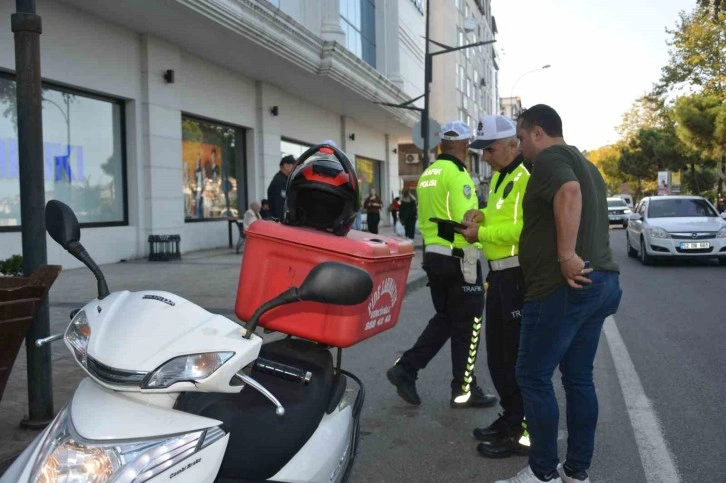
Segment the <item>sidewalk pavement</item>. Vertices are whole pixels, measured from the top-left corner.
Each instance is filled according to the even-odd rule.
[[[220,248],[182,254],[181,261],[167,262],[151,262],[141,259],[101,266],[111,291],[128,290],[133,291],[155,289],[174,293],[196,303],[209,311],[237,320],[234,311],[241,259],[241,255],[235,254],[234,249]],[[20,428],[19,423],[27,414],[28,409],[26,353],[23,345],[15,362],[0,405],[0,476],[11,461],[40,431]],[[61,333],[66,329],[71,311],[82,306],[97,295],[96,280],[86,267],[62,271],[50,291],[50,334]],[[55,413],[64,406],[85,374],[76,364],[63,342],[59,341],[51,344],[53,398]],[[407,294],[426,285],[427,277],[422,268],[422,240],[418,233],[414,242],[415,256],[411,263],[407,284]],[[393,235],[393,227],[384,225],[380,230],[380,235]]]

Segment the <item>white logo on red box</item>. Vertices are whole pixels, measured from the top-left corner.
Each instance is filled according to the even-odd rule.
[[[390,323],[391,319],[390,313],[392,309],[396,304],[398,297],[398,290],[394,278],[388,277],[378,284],[374,291],[368,304],[368,308],[369,320],[366,322],[364,330],[369,330],[387,323]],[[377,307],[381,299],[387,294],[390,301],[388,304]]]

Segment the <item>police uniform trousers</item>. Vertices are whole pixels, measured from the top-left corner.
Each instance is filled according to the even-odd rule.
[[[487,294],[485,335],[486,333],[487,361],[492,381],[499,395],[505,421],[513,426],[519,426],[524,418],[523,399],[516,380],[515,370],[519,346],[521,314],[524,298],[524,278],[520,266],[498,271],[491,270],[487,277],[488,285]]]
[[[468,392],[468,387],[477,385],[473,372],[479,340],[484,304],[483,282],[480,262],[477,263],[477,281],[473,284],[465,283],[461,269],[461,257],[444,255],[436,253],[424,253],[423,268],[427,274],[433,303],[436,313],[430,320],[413,347],[404,353],[398,363],[411,372],[416,372],[425,367],[450,338],[453,380],[451,386],[457,394]]]

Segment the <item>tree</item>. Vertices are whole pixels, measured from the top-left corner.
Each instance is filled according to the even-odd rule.
[[[619,168],[619,163],[621,155],[621,145],[608,145],[596,149],[592,151],[585,152],[582,154],[596,166],[597,166],[603,177],[610,192],[615,193],[620,192],[622,183],[628,181],[629,177],[622,172]]]
[[[706,94],[716,94],[722,98],[726,88],[726,64],[723,59],[726,48],[726,12],[721,1],[716,9],[707,8],[702,3],[689,13],[683,12],[679,14],[680,19],[675,30],[665,30],[673,37],[667,44],[671,47],[669,63],[662,68],[660,83],[656,87],[656,93],[661,94],[668,92],[673,92],[683,86],[696,88]]]
[[[622,115],[622,123],[617,129],[623,140],[627,142],[637,135],[640,128],[647,128],[651,129],[664,128],[672,124],[672,120],[669,117],[669,113],[663,97],[653,94],[639,97],[632,105],[629,111]]]
[[[714,15],[722,11],[726,11],[726,0],[697,0],[698,5],[702,8],[707,9]]]
[[[726,102],[721,98],[715,95],[703,94],[694,94],[689,96],[684,96],[677,99],[674,110],[674,118],[677,124],[676,131],[679,138],[689,147],[700,154],[700,158],[705,162],[721,159],[718,176],[718,193],[722,193],[725,174],[723,161],[726,156]],[[698,188],[699,184],[694,181],[694,187]],[[695,167],[693,171],[695,177]]]

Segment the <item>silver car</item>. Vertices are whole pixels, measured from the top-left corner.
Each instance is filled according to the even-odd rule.
[[[627,252],[630,257],[639,256],[642,263],[648,265],[658,258],[671,258],[675,257],[692,258],[718,258],[720,265],[726,265],[726,225],[725,214],[720,216],[710,201],[698,196],[655,196],[643,198],[629,217],[626,233]]]
[[[626,202],[626,201],[619,197],[608,197],[607,200],[609,223],[612,224],[621,224],[623,228],[626,228],[628,223],[628,217],[632,212]]]

